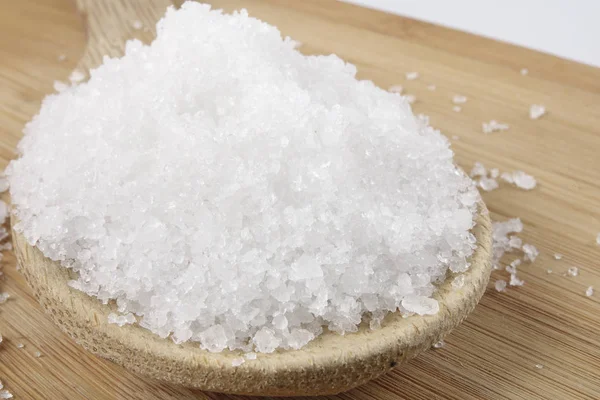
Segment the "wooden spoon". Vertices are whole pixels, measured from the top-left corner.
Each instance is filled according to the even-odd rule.
[[[197,343],[174,344],[170,339],[163,339],[136,325],[120,327],[107,322],[108,315],[116,310],[114,305],[104,305],[98,300],[68,286],[68,281],[76,278],[75,273],[44,257],[38,249],[28,243],[20,233],[13,231],[13,240],[19,265],[37,299],[58,326],[86,349],[140,374],[168,382],[210,391],[254,395],[310,395],[338,393],[362,384],[405,362],[438,341],[461,322],[476,305],[486,288],[491,268],[491,223],[485,205],[481,204],[473,234],[477,239],[478,247],[470,260],[471,268],[463,274],[464,284],[459,290],[451,286],[456,275],[449,274],[435,296],[440,302],[440,312],[432,316],[412,316],[404,319],[399,313],[388,315],[379,330],[373,331],[364,326],[356,333],[343,336],[333,333],[325,333],[299,351],[280,351],[270,354],[259,354],[257,360],[249,360],[239,367],[232,366],[232,361],[242,355],[236,352],[211,353],[200,349]],[[78,0],[78,6],[88,17],[88,44],[79,68],[86,70],[98,64],[104,54],[117,55],[122,53],[123,43],[134,35],[151,36],[150,32],[136,30],[134,21],[140,21],[150,31],[170,3],[164,0],[126,3],[107,0]]]

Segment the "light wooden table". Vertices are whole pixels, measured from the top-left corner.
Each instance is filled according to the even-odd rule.
[[[488,292],[472,316],[448,337],[444,348],[427,353],[373,383],[329,399],[600,399],[600,247],[594,243],[600,224],[600,70],[531,51],[407,19],[326,0],[217,0],[210,2],[229,10],[245,6],[252,14],[280,27],[282,32],[304,43],[301,51],[312,54],[334,52],[358,66],[360,78],[371,79],[384,88],[399,83],[418,98],[414,110],[431,116],[431,123],[452,138],[458,163],[467,170],[476,161],[504,170],[522,169],[538,177],[539,187],[529,193],[507,186],[483,195],[495,220],[520,216],[526,226],[521,238],[536,245],[542,253],[533,265],[522,265],[520,276],[527,284],[500,294],[491,288],[495,280],[508,277],[505,271],[494,271]],[[0,0],[0,168],[12,158],[24,124],[35,114],[44,95],[51,92],[54,79],[65,80],[75,65],[92,66],[102,52],[118,53],[121,44],[119,34],[151,39],[151,32],[113,28],[140,19],[147,28],[161,14],[150,6],[160,0],[78,0],[87,13],[78,12],[78,4],[68,0]],[[109,362],[86,353],[53,325],[40,309],[15,267],[13,255],[7,253],[2,263],[5,274],[0,289],[13,297],[0,307],[0,333],[5,337],[0,347],[0,379],[17,399],[238,399],[242,397],[202,393],[145,380]],[[510,131],[486,135],[481,132],[481,123],[493,119],[510,124]],[[527,117],[532,103],[545,104],[549,114],[534,122]],[[460,114],[452,111],[454,93],[469,97]],[[415,81],[405,81],[404,73],[417,70],[421,76]],[[578,277],[563,276],[570,266],[580,267]],[[585,289],[592,284],[598,289],[593,297],[585,297]],[[565,254],[562,260],[553,259],[554,252]],[[529,68],[529,75],[521,76],[520,68]],[[68,57],[64,62],[57,59],[61,53]],[[34,357],[35,350],[44,354],[41,358]],[[426,89],[434,83],[436,91]]]

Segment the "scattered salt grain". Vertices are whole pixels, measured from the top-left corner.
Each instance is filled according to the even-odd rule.
[[[521,75],[525,76],[528,75],[528,71],[529,72],[527,68],[522,68],[520,71]]]
[[[56,80],[58,81],[54,81],[53,86],[54,90],[60,93],[69,88],[69,85],[63,82]]]
[[[530,106],[529,115],[531,120],[532,118],[533,120],[538,119],[546,113],[546,108],[542,105],[541,105],[534,104]]]
[[[496,279],[495,286],[496,291],[500,292],[504,292],[506,291],[507,283],[505,280],[499,280],[501,279],[497,280]]]
[[[253,360],[257,359],[257,354],[253,352],[248,352],[250,353],[245,353],[245,355],[244,355],[247,360]]]
[[[435,91],[436,89],[436,85],[431,84],[433,85],[429,85],[428,84],[427,89],[431,91]]]
[[[525,260],[530,262],[534,262],[536,258],[539,254],[539,252],[535,246],[530,244],[524,244],[522,247],[525,256]]]
[[[141,21],[139,20],[134,20],[131,25],[135,30],[139,30],[143,28],[143,25]]]
[[[455,289],[459,289],[463,287],[465,282],[465,278],[464,275],[459,275],[454,278],[451,284],[451,286]]]
[[[417,72],[409,72],[405,74],[406,80],[417,80],[415,79],[419,78],[419,73]]]
[[[522,231],[523,227],[521,220],[518,217],[504,222],[494,222],[492,225],[492,235],[493,239],[492,250],[492,262],[495,269],[498,269],[500,260],[505,253],[520,249],[521,249],[521,241],[513,235],[509,236],[510,233],[518,233]]]
[[[57,58],[59,62],[61,62],[65,61],[67,57],[66,54],[60,54]]]
[[[553,272],[553,270],[551,269],[547,269],[546,273],[547,271],[547,274],[552,274]]]
[[[563,257],[563,255],[559,253],[555,253],[554,256],[555,259],[557,260],[561,260]]]
[[[593,286],[589,286],[586,290],[585,294],[589,297],[593,296],[594,292],[594,290]]]
[[[511,286],[523,286],[525,282],[522,280],[518,278],[516,273],[514,273],[510,275],[510,279],[509,284]]]
[[[505,131],[509,129],[509,125],[497,122],[496,120],[491,120],[490,122],[482,124],[482,129],[484,133],[489,134],[495,132],[501,131]]]
[[[85,78],[85,74],[81,71],[76,69],[72,71],[68,78],[71,83],[75,84],[80,82],[84,80]]]
[[[388,88],[388,90],[389,92],[394,93],[400,93],[400,95],[403,91],[403,87],[400,85],[393,85]]]
[[[0,399],[12,399],[13,397],[13,396],[8,390],[4,389],[0,390]]]
[[[245,359],[243,357],[239,357],[232,360],[231,364],[233,367],[237,367],[245,363]]]
[[[599,232],[596,238],[596,242],[599,246],[600,244],[600,234]]]
[[[437,349],[441,348],[445,346],[445,344],[444,340],[440,340],[440,341],[435,343],[434,345],[433,343],[433,348]]]
[[[2,304],[6,302],[9,299],[10,295],[9,293],[5,292],[1,293],[0,294],[0,304]]]
[[[460,137],[457,135],[453,135],[452,138],[454,140],[460,140]]]
[[[567,274],[570,276],[574,277],[578,276],[579,272],[578,268],[576,267],[571,267],[567,270]]]
[[[537,364],[534,366],[538,369],[542,369],[545,367],[541,364]]]
[[[519,188],[526,190],[530,190],[534,189],[537,185],[536,179],[532,176],[522,171],[515,171],[511,173],[505,172],[500,175],[500,178],[508,183],[513,184]]]
[[[128,313],[124,315],[119,315],[114,313],[110,313],[107,319],[109,324],[116,324],[119,326],[123,326],[128,324],[132,324],[136,322],[136,319],[134,315],[130,313]]]
[[[479,187],[480,187],[485,191],[491,191],[497,189],[499,186],[498,182],[494,179],[493,178],[481,177],[478,182]]]
[[[340,333],[356,331],[364,316],[375,311],[429,314],[438,312],[434,286],[450,272],[464,272],[476,244],[471,231],[479,197],[474,183],[455,166],[449,140],[414,116],[406,102],[370,82],[356,79],[356,68],[335,56],[303,56],[276,28],[247,16],[245,11],[226,16],[193,1],[167,12],[154,43],[128,42],[125,57],[108,59],[90,74],[90,79],[66,91],[46,97],[39,113],[27,126],[20,146],[21,156],[7,168],[13,204],[20,221],[14,227],[47,256],[78,272],[71,286],[103,301],[115,300],[120,314],[110,318],[113,323],[133,322],[134,313],[143,327],[161,336],[189,340],[210,351],[235,350],[264,352],[300,348],[321,334],[324,328]]]
[[[485,167],[482,163],[478,162],[475,162],[473,167],[469,175],[472,177],[483,177],[487,176],[487,171]]]
[[[504,180],[505,182],[513,184],[514,183],[513,174],[509,172],[504,172],[500,174],[500,179]]]
[[[453,106],[452,110],[455,112],[461,112],[462,110],[463,109],[459,106]]]
[[[25,345],[21,343],[19,343],[15,346],[20,349],[21,349],[25,347]]]
[[[2,335],[0,333],[0,345],[2,343],[3,339]]]
[[[499,177],[500,176],[500,172],[498,168],[492,168],[490,171],[490,177],[495,179]]]
[[[416,101],[416,97],[417,96],[408,94],[402,97],[407,101],[408,104],[414,104]]]
[[[42,356],[41,352],[37,351],[34,353],[34,355],[36,358],[40,358]]]
[[[454,95],[452,99],[452,102],[455,104],[463,104],[467,102],[467,98],[466,96],[458,95]]]

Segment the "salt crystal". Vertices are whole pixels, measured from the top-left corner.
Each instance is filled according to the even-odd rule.
[[[405,74],[406,80],[417,80],[415,79],[419,78],[419,73],[417,72],[409,72]]]
[[[525,260],[533,263],[539,254],[539,252],[536,247],[530,244],[524,244],[522,248],[523,251],[525,256]]]
[[[393,85],[388,88],[388,90],[389,92],[394,93],[400,93],[400,95],[403,91],[403,87],[400,85]]]
[[[439,310],[439,304],[437,300],[423,296],[413,295],[407,295],[402,301],[402,305],[408,312],[415,313],[422,315],[431,315],[436,314]]]
[[[65,84],[64,82],[58,81],[54,81],[53,86],[54,90],[55,90],[60,93],[69,88],[69,85]]]
[[[495,179],[499,177],[500,176],[500,172],[498,168],[492,168],[490,171],[490,177]]]
[[[37,351],[34,353],[34,355],[36,358],[40,358],[42,356],[41,352]]]
[[[60,54],[57,58],[59,62],[61,62],[65,61],[67,57],[66,54]]]
[[[493,230],[492,234],[493,238],[492,259],[492,265],[498,270],[499,261],[506,252],[510,252],[521,247],[521,240],[513,235],[509,236],[510,233],[518,233],[522,231],[523,227],[522,222],[517,217],[504,222],[495,222],[492,224]]]
[[[459,289],[463,287],[465,282],[465,278],[464,275],[459,275],[454,278],[451,284],[451,286],[455,289]]]
[[[574,277],[578,276],[579,272],[578,268],[576,267],[571,267],[567,270],[567,274],[570,276]]]
[[[589,286],[586,290],[585,294],[589,297],[593,296],[594,292],[594,290],[593,286]]]
[[[250,353],[245,353],[244,355],[247,360],[253,360],[257,359],[257,354],[253,352],[248,352]]]
[[[497,122],[496,120],[491,120],[490,122],[482,124],[482,128],[483,132],[487,134],[500,131],[505,131],[509,129],[509,125]]]
[[[0,304],[4,303],[10,298],[10,294],[6,292],[2,292],[4,293],[0,293]]]
[[[13,398],[13,396],[8,390],[4,389],[0,390],[0,399],[9,399]]]
[[[561,260],[563,256],[563,255],[559,253],[555,253],[554,256],[555,259],[557,260]]]
[[[529,72],[527,68],[522,68],[520,71],[521,75],[526,76],[524,75],[528,75],[528,71]]]
[[[232,360],[231,364],[233,367],[237,367],[241,365],[245,362],[245,359],[243,357],[239,357]]]
[[[533,120],[538,119],[546,113],[546,108],[542,105],[541,105],[534,104],[530,106],[529,115],[531,120],[532,118]]]
[[[461,112],[462,110],[463,109],[459,106],[453,106],[452,110],[455,112]]]
[[[3,339],[2,335],[0,333],[0,345],[2,343]],[[0,388],[1,390],[1,386]]]
[[[507,283],[505,280],[496,280],[495,285],[495,287],[496,291],[500,292],[504,292],[506,291]]]
[[[551,269],[547,269],[546,273],[547,271],[547,274],[552,274],[553,272],[553,270]]]
[[[537,364],[534,366],[538,369],[543,369],[544,366],[541,364]]]
[[[104,64],[89,72],[90,80],[45,98],[38,115],[26,126],[18,158],[6,169],[14,208],[20,220],[16,229],[45,255],[78,273],[69,285],[103,302],[118,304],[109,322],[122,325],[135,322],[157,335],[181,343],[189,340],[207,351],[269,352],[303,347],[326,330],[343,333],[356,331],[364,316],[377,313],[436,314],[435,285],[450,272],[465,271],[476,244],[471,231],[480,196],[474,183],[456,168],[448,139],[412,113],[407,102],[367,81],[356,79],[357,68],[335,56],[304,56],[276,28],[248,16],[244,11],[229,16],[192,1],[178,9],[170,8],[150,46],[137,40],[128,42],[123,58],[104,58]],[[84,81],[88,71],[72,74],[73,81]]]
[[[483,177],[479,179],[478,183],[481,188],[485,191],[491,191],[497,189],[499,186],[498,182],[495,180],[496,179]]]
[[[132,21],[132,26],[135,30],[139,30],[143,28],[143,23],[139,20],[136,20]]]
[[[455,104],[463,104],[467,102],[467,97],[460,95],[454,95],[452,99],[452,102]]]
[[[18,343],[16,347],[20,349],[24,348],[25,346],[24,344],[20,343]]]
[[[416,96],[414,95],[409,95],[411,94],[403,96],[402,96],[407,102],[409,104],[414,104],[416,101]]]
[[[535,178],[533,176],[529,175],[522,171],[514,171],[513,174],[513,178],[514,184],[518,187],[522,189],[529,190],[535,188],[537,183]]]
[[[76,69],[72,71],[68,78],[71,83],[75,84],[80,82],[84,80],[85,78],[85,74],[81,71]]]
[[[441,341],[435,343],[434,345],[433,343],[433,348],[437,349],[441,348],[445,346],[445,342],[443,340],[439,340]]]
[[[518,278],[516,273],[514,273],[510,275],[510,279],[509,284],[511,286],[523,286],[525,282],[522,280]]]
[[[436,89],[436,85],[430,84],[432,85],[428,85],[427,88],[427,89],[431,91],[435,91]]]
[[[453,135],[452,138],[454,140],[460,140],[460,137],[457,135]]]
[[[471,169],[470,176],[473,177],[483,177],[487,176],[487,171],[485,167],[482,163],[478,162],[475,162],[473,168]]]
[[[600,244],[600,234],[599,232],[596,238],[596,242],[599,246]]]
[[[513,174],[509,172],[503,172],[500,176],[500,178],[508,183],[514,183],[514,181]]]

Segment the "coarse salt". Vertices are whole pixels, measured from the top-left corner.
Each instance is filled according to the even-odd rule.
[[[500,131],[505,131],[509,129],[509,125],[501,123],[495,120],[492,120],[487,123],[482,123],[482,128],[483,132],[487,134]]]
[[[419,73],[417,72],[409,72],[405,74],[406,81],[407,80],[415,80],[419,78]]]
[[[538,119],[543,116],[546,112],[545,106],[541,105],[534,104],[530,106],[529,115],[531,120],[532,118],[533,120]]]

